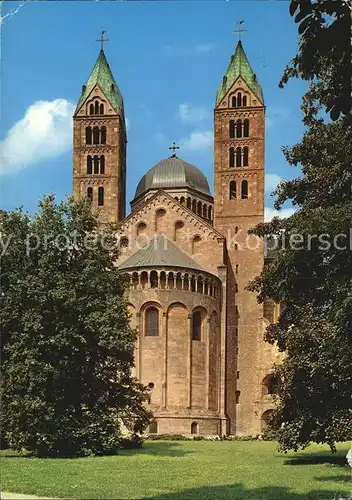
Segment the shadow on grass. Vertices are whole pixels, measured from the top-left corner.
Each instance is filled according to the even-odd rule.
[[[352,477],[350,472],[346,467],[346,473],[345,475],[327,476],[314,477],[314,480],[324,482],[342,482],[351,483],[352,485]]]
[[[181,457],[194,452],[192,451],[186,450],[177,442],[173,442],[156,442],[145,444],[140,448],[122,450],[115,456],[129,456],[137,454],[140,455],[155,455],[173,457]],[[7,450],[1,450],[0,454],[0,458],[4,458],[8,459],[15,458],[17,459],[22,458],[39,458],[47,460],[73,459],[71,460],[86,458],[86,457],[36,457],[31,453],[26,451],[19,452],[9,449]],[[103,457],[107,457],[110,455],[106,455]]]
[[[345,450],[341,450],[335,453],[328,452],[324,453],[320,452],[316,453],[311,453],[297,454],[296,456],[284,461],[284,465],[307,465],[322,464],[326,463],[333,466],[337,466],[344,467],[346,464],[346,458],[347,449]]]
[[[144,443],[142,447],[137,449],[123,450],[121,451],[121,455],[132,455],[136,454],[143,455],[156,455],[173,457],[181,457],[194,452],[186,449],[182,445],[182,443],[170,441],[166,442],[160,441],[155,441],[151,442]]]
[[[348,493],[337,490],[314,490],[309,492],[299,493],[292,492],[289,488],[283,487],[268,487],[248,489],[241,484],[234,484],[224,486],[196,488],[169,493],[165,493],[154,496],[144,497],[149,500],[245,500],[249,499],[256,500],[333,500],[348,499]]]

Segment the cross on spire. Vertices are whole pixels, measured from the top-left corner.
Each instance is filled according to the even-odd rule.
[[[244,20],[242,20],[237,22],[238,28],[233,31],[237,33],[238,33],[239,39],[240,42],[241,40],[241,33],[248,31],[242,28],[241,27],[241,26],[244,22]]]
[[[173,145],[168,148],[173,151],[173,156],[176,156],[175,151],[178,149],[180,149],[178,145],[177,147],[175,142],[174,142],[171,144]]]
[[[108,32],[105,30],[103,30],[100,32],[101,38],[97,40],[96,41],[101,43],[101,49],[102,51],[104,47],[104,43],[110,41],[106,38],[104,38],[104,35]]]

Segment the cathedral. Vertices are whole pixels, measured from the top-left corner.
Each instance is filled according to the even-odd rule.
[[[73,118],[73,189],[75,197],[89,197],[102,225],[111,221],[118,224],[120,254],[116,264],[128,281],[127,299],[132,325],[139,333],[135,348],[134,375],[150,389],[149,405],[154,417],[147,431],[152,434],[255,435],[262,433],[273,406],[273,364],[281,359],[275,347],[264,342],[263,337],[267,325],[278,318],[279,306],[269,302],[258,304],[255,294],[247,290],[248,283],[261,273],[264,263],[264,244],[257,237],[248,235],[248,230],[264,220],[264,139],[265,109],[262,89],[239,41],[216,93],[214,111],[214,186],[213,195],[205,176],[198,167],[179,157],[174,146],[172,155],[160,161],[143,175],[136,187],[130,214],[126,217],[126,152],[127,134],[122,95],[102,49],[80,96]]]

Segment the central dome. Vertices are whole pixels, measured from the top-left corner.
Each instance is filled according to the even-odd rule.
[[[143,176],[138,184],[135,195],[135,199],[139,197],[143,194],[152,189],[179,188],[190,188],[210,196],[209,186],[205,175],[196,167],[174,155],[166,159],[162,160],[153,167]]]

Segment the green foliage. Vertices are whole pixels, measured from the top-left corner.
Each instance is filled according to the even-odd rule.
[[[261,435],[261,439],[264,441],[277,441],[279,437],[278,434],[278,430],[273,427],[269,421],[268,424]]]
[[[121,438],[119,444],[120,448],[125,450],[132,449],[137,449],[142,447],[143,443],[143,439],[138,435],[137,434],[133,434],[130,438],[124,437]]]
[[[352,201],[351,197],[352,171],[351,161],[352,155],[351,96],[350,92],[351,72],[350,48],[345,46],[350,24],[350,11],[346,2],[327,0],[316,2],[304,0],[291,2],[291,15],[299,9],[295,22],[301,22],[300,50],[294,61],[294,68],[286,71],[282,82],[293,76],[312,81],[310,89],[303,99],[303,119],[307,128],[300,143],[290,148],[283,148],[288,164],[301,167],[301,176],[293,180],[282,182],[275,191],[277,210],[289,199],[299,208],[291,217],[256,226],[253,233],[276,242],[279,250],[275,259],[266,265],[261,275],[251,283],[250,289],[257,292],[259,301],[267,297],[283,305],[279,321],[267,329],[266,340],[285,352],[284,362],[276,368],[278,400],[271,427],[276,432],[282,450],[304,448],[312,441],[329,444],[334,452],[336,440],[352,439],[351,389],[352,385],[352,254],[351,241]],[[325,122],[319,115],[324,107],[336,122]]]
[[[2,261],[1,304],[2,342],[1,348],[2,364],[2,405],[1,426],[6,442],[14,449],[27,449],[39,456],[67,456],[116,453],[120,445],[120,431],[118,421],[144,428],[149,416],[142,406],[146,396],[145,389],[130,375],[133,362],[133,349],[136,333],[129,326],[129,319],[124,296],[124,281],[114,266],[117,244],[112,228],[98,229],[97,221],[87,202],[70,200],[56,205],[53,195],[40,201],[38,213],[31,217],[20,210],[0,214],[0,221],[3,250]]]
[[[300,38],[300,50],[296,57],[291,61],[291,65],[286,68],[280,84],[281,87],[292,77],[302,78],[310,82],[310,89],[304,101],[307,110],[316,111],[316,107],[324,106],[330,114],[332,120],[338,119],[340,115],[349,116],[352,107],[351,84],[352,75],[350,35],[351,25],[351,0],[291,0],[289,9],[290,15],[295,17],[295,22],[299,24],[298,31]],[[306,119],[310,116],[308,112]]]
[[[161,440],[180,441],[185,441],[190,439],[190,438],[184,435],[172,434],[169,435],[165,434],[151,434],[146,436],[145,437],[146,440],[156,441]]]
[[[145,440],[154,441],[162,441],[166,440],[171,441],[254,441],[260,439],[259,435],[252,436],[252,435],[245,436],[241,436],[223,435],[224,436],[216,435],[212,435],[208,436],[204,435],[182,435],[176,434],[172,435],[164,434],[151,434],[144,437]]]

